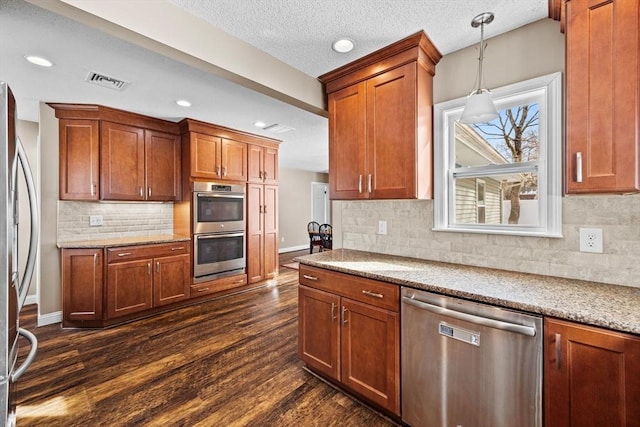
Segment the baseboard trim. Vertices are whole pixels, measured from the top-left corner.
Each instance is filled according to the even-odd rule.
[[[278,251],[279,254],[284,253],[297,251],[307,249],[309,248],[309,245],[298,245],[300,246],[296,246],[284,248],[279,248]]]
[[[37,320],[37,326],[39,327],[57,323],[61,323],[62,319],[62,311],[57,311],[59,312],[55,312],[42,315],[39,314]]]

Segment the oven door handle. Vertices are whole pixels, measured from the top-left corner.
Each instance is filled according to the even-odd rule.
[[[220,198],[233,198],[242,199],[246,196],[245,195],[241,193],[221,193],[201,192],[197,192],[196,197]]]
[[[238,233],[222,233],[212,234],[200,235],[196,235],[196,239],[199,240],[214,239],[226,237],[244,237],[245,232],[240,232]]]

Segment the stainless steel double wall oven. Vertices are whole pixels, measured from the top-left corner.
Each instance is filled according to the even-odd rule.
[[[246,265],[245,252],[245,214],[246,210],[245,201],[245,185],[208,182],[193,182],[193,226],[194,282],[200,282],[230,275],[243,273]]]

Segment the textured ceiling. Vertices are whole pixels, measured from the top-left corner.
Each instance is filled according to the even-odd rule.
[[[95,103],[173,120],[189,117],[275,138],[281,139],[280,166],[325,172],[328,164],[327,119],[189,66],[70,19],[45,10],[21,0],[0,0],[0,79],[9,83],[16,95],[19,119],[38,121],[38,102],[62,102]],[[478,30],[470,27],[470,19],[478,13],[489,10],[496,14],[496,19],[486,30],[487,38],[548,16],[547,0],[430,0],[418,1],[396,0],[343,1],[258,0],[169,0],[176,5],[299,70],[315,77],[423,29],[443,55],[478,42]],[[119,92],[86,83],[83,78],[92,70],[132,82],[125,91]],[[345,35],[357,43],[354,51],[346,55],[334,53],[330,47],[332,41]],[[286,125],[296,129],[284,134],[270,134],[251,125],[256,120]],[[27,63],[23,58],[26,54],[38,54],[51,58],[56,65],[50,69],[43,69]],[[188,98],[194,106],[187,110],[175,106],[174,99]],[[148,5],[165,0],[129,0]],[[175,31],[189,31],[183,27]]]

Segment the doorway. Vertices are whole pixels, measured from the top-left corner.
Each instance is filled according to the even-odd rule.
[[[330,214],[330,206],[328,196],[328,183],[312,182],[311,185],[311,205],[311,220],[320,223],[318,224],[331,223]]]

